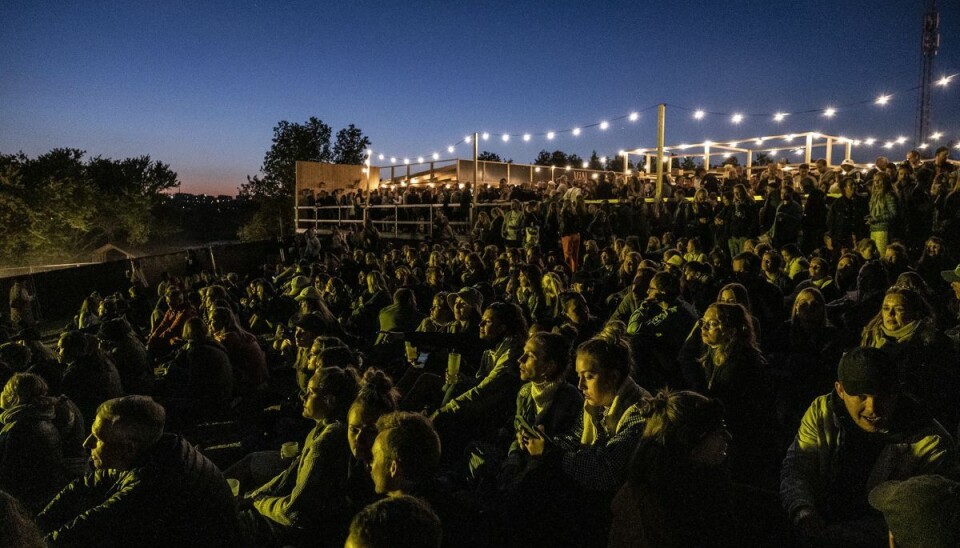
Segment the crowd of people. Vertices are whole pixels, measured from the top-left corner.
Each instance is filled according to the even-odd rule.
[[[30,292],[19,282],[11,292],[11,314],[0,328],[0,546],[650,546],[958,546],[960,539],[960,281],[960,175],[945,149],[926,162],[914,150],[900,164],[880,157],[867,173],[846,162],[840,167],[773,164],[752,179],[733,166],[666,184],[664,202],[647,202],[643,181],[601,178],[504,189],[502,205],[480,212],[470,233],[436,232],[434,240],[387,241],[369,219],[360,230],[307,231],[286,242],[283,257],[254,272],[204,271],[194,259],[183,276],[165,275],[154,286],[133,275],[128,293],[101,296],[96,287],[52,346],[32,321]]]

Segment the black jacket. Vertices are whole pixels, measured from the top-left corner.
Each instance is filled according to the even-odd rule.
[[[13,407],[0,414],[2,425],[0,432],[0,488],[12,494],[33,511],[39,510],[65,483],[62,462],[61,440],[58,430],[53,423],[54,415],[53,399],[49,399],[45,403],[34,405],[21,405]]]
[[[230,489],[218,468],[182,437],[165,433],[129,470],[99,470],[73,482],[61,491],[36,518],[50,546],[147,547],[238,546],[236,507]]]

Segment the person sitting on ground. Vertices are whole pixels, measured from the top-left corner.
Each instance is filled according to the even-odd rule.
[[[91,458],[95,471],[65,487],[38,516],[38,523],[50,546],[135,546],[160,548],[174,546],[238,546],[236,508],[230,489],[217,467],[182,437],[164,432],[165,410],[147,396],[127,396],[106,401],[100,406],[85,445],[91,452]]]
[[[87,422],[95,415],[100,404],[109,399],[121,396],[123,392],[119,374],[111,361],[96,348],[91,348],[91,342],[86,335],[78,331],[70,331],[61,335],[58,344],[58,355],[63,371],[60,390],[74,402]]]
[[[31,514],[16,498],[0,489],[0,546],[6,546],[22,548],[46,548],[47,546],[39,529],[33,521]]]
[[[804,415],[801,426],[782,464],[780,494],[782,503],[794,525],[803,536],[817,546],[876,546],[888,536],[881,515],[868,505],[868,492],[881,482],[926,474],[956,475],[958,463],[957,447],[950,435],[901,389],[895,365],[880,349],[854,348],[840,360],[835,391],[817,398]]]
[[[721,402],[694,392],[665,390],[643,404],[643,413],[647,418],[642,437],[634,454],[627,480],[612,503],[613,519],[608,547],[676,547],[697,546],[728,547],[761,544],[760,537],[770,541],[768,531],[775,531],[777,520],[758,520],[757,509],[765,518],[777,514],[775,496],[764,502],[762,495],[731,481],[725,467],[731,435],[726,425],[724,408]]]
[[[872,507],[882,512],[889,531],[890,546],[901,548],[948,548],[960,545],[960,482],[938,475],[922,475],[900,481],[894,480],[882,483],[871,491],[868,500]]]
[[[134,332],[127,321],[122,318],[115,318],[104,322],[100,327],[98,337],[101,350],[105,352],[117,368],[124,391],[128,394],[150,394],[153,388],[154,374],[151,360],[146,348]]]
[[[62,460],[63,452],[59,431],[54,423],[56,399],[47,396],[47,385],[41,377],[28,373],[15,373],[5,384],[0,397],[0,425],[0,488],[12,494],[33,511],[39,511],[48,500],[61,489],[66,482]]]
[[[681,375],[676,359],[684,340],[697,320],[697,315],[692,306],[681,298],[681,288],[679,278],[666,272],[660,272],[654,276],[648,288],[646,298],[632,314],[627,325],[627,334],[631,335],[634,354],[642,350],[653,354],[634,375],[640,382],[652,386],[677,386]]]
[[[166,376],[168,396],[167,405],[172,425],[179,427],[200,422],[225,418],[229,413],[233,396],[233,379],[232,366],[224,348],[208,335],[207,327],[199,317],[193,317],[184,324],[182,337],[186,344],[177,352]]]
[[[165,355],[171,351],[175,341],[180,335],[187,320],[197,316],[197,310],[186,300],[181,288],[174,286],[169,286],[165,293],[167,309],[160,321],[153,327],[147,339],[146,346],[157,357]]]
[[[442,544],[442,526],[439,518],[426,503],[415,497],[402,495],[381,500],[366,507],[354,517],[350,525],[350,533],[344,548],[393,548],[397,546],[408,548],[440,548]]]
[[[348,510],[344,500],[346,471],[350,458],[349,446],[345,442],[347,428],[344,423],[348,409],[356,394],[357,376],[355,370],[329,367],[317,371],[309,381],[307,394],[303,406],[303,417],[316,421],[316,425],[308,434],[302,445],[302,450],[286,470],[261,487],[246,493],[243,497],[244,506],[253,506],[242,511],[240,516],[243,528],[261,546],[282,546],[306,542],[326,544],[342,537],[349,516],[344,515]]]
[[[529,455],[523,448],[523,437],[529,435],[520,424],[521,420],[535,428],[542,425],[546,436],[553,436],[570,431],[583,409],[583,398],[575,386],[565,381],[570,359],[570,342],[563,336],[555,333],[539,332],[528,337],[519,361],[520,379],[525,382],[518,393],[516,402],[515,439],[510,445],[500,475],[501,484],[512,483],[529,463]]]
[[[584,397],[583,413],[570,430],[547,441],[545,437],[526,436],[521,439],[527,453],[540,461],[536,474],[529,474],[513,493],[513,503],[504,507],[521,518],[518,523],[527,524],[513,531],[518,545],[528,541],[540,543],[570,541],[596,544],[597,538],[606,538],[606,512],[613,495],[625,479],[629,458],[643,431],[644,422],[639,403],[651,395],[630,377],[633,359],[630,346],[623,337],[621,324],[584,343],[577,349],[575,363],[581,391]],[[536,527],[527,527],[534,519],[527,501],[549,496],[555,511],[548,517],[537,510]]]

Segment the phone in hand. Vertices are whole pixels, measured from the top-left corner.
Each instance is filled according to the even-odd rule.
[[[516,420],[517,428],[529,436],[535,438],[542,439],[548,443],[553,443],[552,439],[539,429],[534,427],[530,424],[522,417],[517,417]]]

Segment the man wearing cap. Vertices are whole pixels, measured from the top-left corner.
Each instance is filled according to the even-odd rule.
[[[923,475],[900,481],[890,481],[882,483],[871,491],[868,499],[871,506],[882,512],[889,531],[890,546],[902,548],[947,548],[960,546],[960,482],[937,475]]]
[[[882,481],[904,479],[923,474],[956,475],[958,468],[957,448],[949,434],[900,389],[895,366],[881,350],[869,348],[855,348],[841,359],[835,391],[815,399],[804,416],[797,434],[786,455],[781,470],[781,501],[794,525],[806,539],[817,545],[875,546],[887,536],[881,516],[868,505],[867,494]]]

